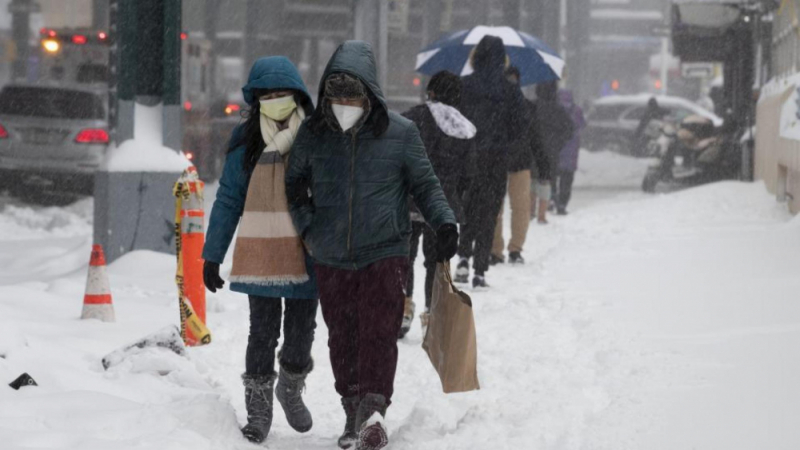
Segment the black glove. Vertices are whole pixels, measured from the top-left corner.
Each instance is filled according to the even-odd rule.
[[[443,224],[437,231],[437,245],[436,262],[448,262],[457,252],[459,235],[457,228],[454,224]]]
[[[205,261],[203,268],[203,277],[204,283],[208,290],[215,294],[217,289],[221,289],[225,283],[223,279],[219,275],[219,264],[214,262],[209,261]]]

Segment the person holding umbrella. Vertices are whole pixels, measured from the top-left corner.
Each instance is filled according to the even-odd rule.
[[[522,94],[511,94],[517,99],[511,102],[500,99],[511,90],[520,90],[503,79],[502,66],[512,65],[519,69],[519,87],[559,80],[564,68],[564,61],[556,52],[534,36],[506,26],[480,26],[457,31],[448,34],[421,50],[417,55],[416,71],[431,76],[444,69],[465,76],[465,90],[462,111],[478,127],[477,148],[480,153],[498,152],[494,155],[484,155],[480,165],[481,169],[488,168],[485,163],[491,164],[491,171],[497,170],[493,177],[483,173],[483,179],[476,182],[484,188],[476,188],[482,195],[498,199],[493,202],[502,204],[502,193],[497,192],[503,178],[499,165],[507,156],[507,144],[517,138],[508,132],[513,129],[518,130],[518,125],[505,119],[510,118],[524,122],[521,108],[514,108],[521,102]],[[469,259],[474,254],[475,276],[473,283],[476,287],[485,286],[483,255],[491,252],[485,248],[491,245],[492,237],[488,243],[476,241],[476,237],[495,227],[484,222],[476,224],[473,219],[486,216],[486,210],[494,209],[490,202],[486,205],[477,205],[484,200],[471,198],[468,203],[478,209],[466,214],[472,224],[464,227],[463,234],[467,234],[461,242],[459,252],[462,257],[457,270],[456,281],[464,283],[469,282]],[[487,70],[485,58],[487,39],[492,40],[498,57]],[[549,184],[536,183],[549,198]],[[488,195],[487,186],[495,186],[494,195]]]
[[[504,72],[509,63],[502,38],[486,35],[475,48],[471,60],[474,73],[464,77],[460,111],[478,128],[474,141],[478,171],[469,188],[466,216],[458,251],[460,261],[457,267],[455,281],[462,283],[469,282],[469,259],[473,257],[474,273],[472,284],[475,289],[488,287],[484,274],[488,269],[496,222],[506,191],[509,160],[509,149],[514,142],[521,138],[530,119],[520,87],[507,79]]]

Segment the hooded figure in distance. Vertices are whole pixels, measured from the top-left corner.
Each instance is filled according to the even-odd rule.
[[[554,81],[536,85],[537,98],[535,102],[536,112],[536,125],[543,148],[547,155],[550,163],[548,174],[556,174],[561,151],[573,135],[574,127],[572,119],[560,102],[558,96],[558,83]],[[557,189],[554,185],[555,177],[550,176],[551,189],[538,189],[537,222],[541,224],[547,224],[546,212],[550,204],[552,190]]]
[[[511,144],[522,136],[530,120],[520,87],[507,79],[504,72],[508,62],[502,39],[494,36],[485,36],[477,45],[472,56],[473,74],[464,77],[460,110],[477,128],[477,135],[472,141],[479,170],[472,181],[467,196],[465,216],[466,221],[459,244],[460,261],[457,268],[455,281],[465,283],[469,278],[469,258],[473,257],[474,272],[473,287],[488,287],[484,275],[488,269],[496,219],[505,197]]]

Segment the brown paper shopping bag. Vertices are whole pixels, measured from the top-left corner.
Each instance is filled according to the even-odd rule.
[[[480,389],[477,374],[477,346],[475,325],[470,297],[456,288],[452,282],[449,263],[437,263],[433,287],[429,325],[422,345],[439,375],[445,393],[465,392]]]

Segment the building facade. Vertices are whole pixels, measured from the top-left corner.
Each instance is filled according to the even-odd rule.
[[[797,66],[800,61],[800,29],[798,25],[800,7],[793,2],[785,2],[788,6],[779,9],[773,13],[773,28],[771,70],[774,77],[763,89],[757,106],[757,122],[755,161],[754,173],[756,178],[764,181],[768,190],[777,196],[777,200],[787,202],[789,209],[796,215],[800,210],[800,134],[796,130],[800,116],[798,112],[798,89],[800,89],[800,73]]]

